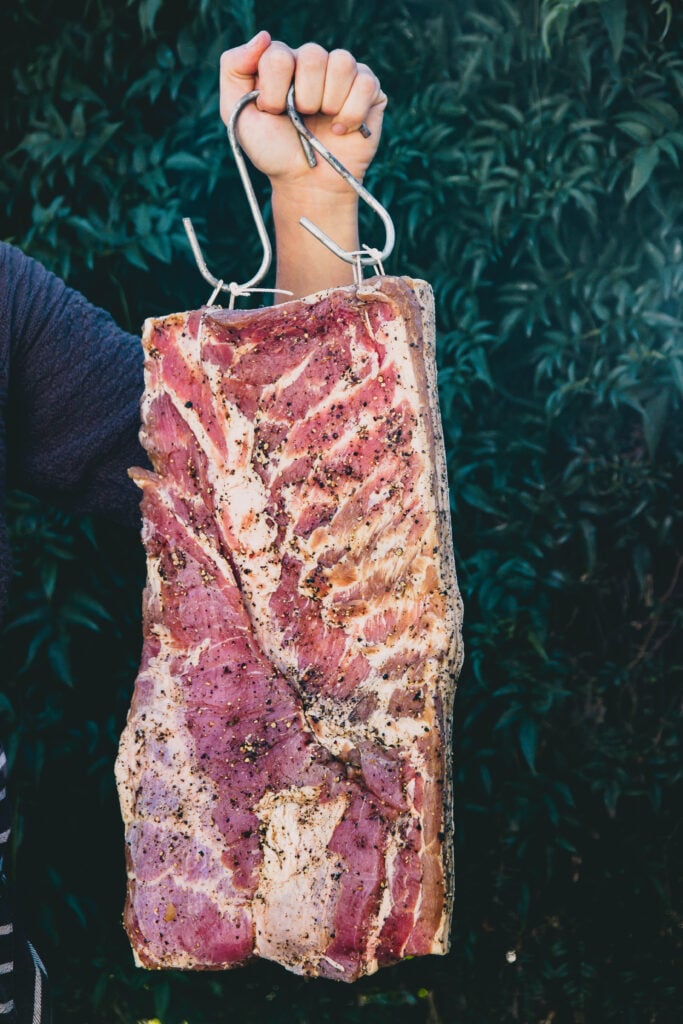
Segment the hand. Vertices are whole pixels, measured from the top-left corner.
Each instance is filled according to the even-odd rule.
[[[269,176],[274,188],[289,191],[304,189],[330,194],[354,195],[341,177],[320,157],[316,169],[311,169],[305,159],[298,134],[285,114],[287,91],[294,80],[296,105],[310,130],[342,163],[357,179],[362,179],[377,149],[387,99],[376,76],[366,65],[357,63],[351,54],[343,50],[326,51],[315,43],[307,43],[295,50],[278,41],[272,41],[268,32],[261,31],[248,43],[225,52],[221,57],[220,86],[221,115],[226,124],[236,100],[254,89],[261,90],[256,104],[249,104],[240,115],[237,126],[240,143],[255,166]],[[367,139],[357,130],[364,121],[372,134]]]

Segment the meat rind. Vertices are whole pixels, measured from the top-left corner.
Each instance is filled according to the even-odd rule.
[[[213,308],[146,321],[143,339],[147,367],[141,436],[155,471],[131,470],[141,490],[148,579],[143,599],[144,654],[115,769],[126,831],[128,887],[124,920],[138,964],[151,968],[224,969],[264,956],[298,973],[349,981],[409,955],[447,952],[452,900],[451,708],[461,658],[461,608],[453,559],[445,460],[437,398],[432,294],[426,282],[382,277],[266,310],[230,311]]]

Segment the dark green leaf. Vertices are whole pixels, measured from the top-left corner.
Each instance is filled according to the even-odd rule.
[[[519,728],[519,737],[520,747],[527,763],[532,772],[536,772],[535,762],[537,745],[538,731],[536,723],[533,719],[525,718],[521,722]]]
[[[626,0],[601,0],[599,7],[600,13],[608,31],[612,47],[612,54],[615,61],[620,59],[625,39],[627,6]]]
[[[630,202],[647,184],[659,160],[660,149],[656,146],[648,146],[638,150],[634,158],[632,174],[625,195],[626,202]]]

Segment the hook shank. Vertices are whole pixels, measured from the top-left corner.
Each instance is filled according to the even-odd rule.
[[[227,129],[228,136],[233,153],[263,249],[263,255],[261,264],[255,275],[241,287],[247,289],[256,284],[264,277],[270,266],[272,258],[272,249],[270,241],[249,176],[242,150],[237,138],[236,129],[237,119],[244,108],[258,97],[259,91],[255,90],[241,97],[234,106],[229,119]]]
[[[384,262],[393,249],[395,241],[395,231],[393,222],[388,212],[317,138],[312,133],[305,124],[295,107],[294,98],[294,86],[291,85],[287,97],[287,110],[290,120],[298,132],[310,166],[314,167],[316,162],[313,150],[317,151],[350,186],[380,217],[385,227],[386,236],[384,247],[377,256],[376,251],[350,252],[343,249],[327,235],[318,228],[307,218],[301,218],[300,223],[323,244],[345,262],[353,264],[361,263],[365,265]]]

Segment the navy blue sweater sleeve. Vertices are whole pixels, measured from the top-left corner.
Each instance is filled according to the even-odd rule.
[[[100,512],[122,523],[136,525],[139,520],[139,491],[126,475],[129,466],[149,464],[138,440],[140,398],[143,386],[143,358],[139,339],[123,332],[105,311],[98,309],[33,260],[12,247],[0,243],[0,356],[2,360],[0,390],[6,428],[8,482],[31,492],[43,494],[77,512]]]

